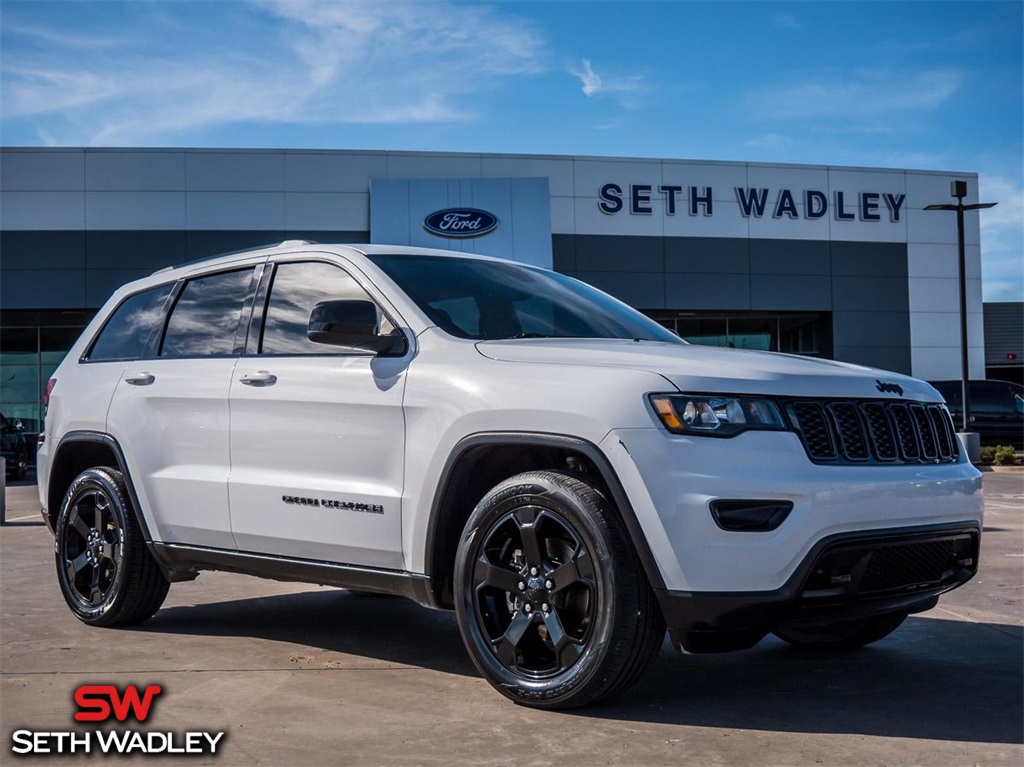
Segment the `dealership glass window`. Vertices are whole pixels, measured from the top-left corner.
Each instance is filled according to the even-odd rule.
[[[0,402],[7,403],[34,401],[39,385],[39,365],[3,365],[3,373],[0,377]]]
[[[335,347],[310,341],[307,336],[308,323],[313,307],[322,301],[337,300],[373,300],[352,276],[336,265],[319,262],[280,263],[276,268],[271,287],[260,353],[289,355],[345,353]],[[394,329],[386,317],[380,314],[381,334],[387,334]]]
[[[42,428],[42,413],[41,398],[46,382],[93,315],[93,311],[30,311],[8,310],[0,312],[0,369],[3,373],[0,383],[0,412],[12,421],[21,421],[29,446],[34,449],[36,435]]]
[[[128,298],[118,307],[104,326],[89,353],[89,360],[97,361],[135,359],[143,355],[152,339],[154,332],[158,332],[163,316],[164,306],[173,288],[172,283],[138,293]]]
[[[831,314],[826,312],[796,312],[783,314],[768,312],[675,312],[658,310],[647,313],[665,327],[675,331],[685,340],[694,344],[774,351],[830,358],[832,354],[831,343]]]
[[[675,330],[684,340],[694,344],[718,346],[726,346],[728,341],[727,322],[724,318],[701,319],[695,318],[681,318],[677,320],[669,320],[674,326],[666,325]]]
[[[728,322],[728,346],[734,348],[768,351],[778,350],[778,317],[755,317],[753,318],[730,318]]]
[[[38,327],[2,327],[0,331],[0,403],[0,412],[13,422],[20,422],[27,433],[39,432],[40,424],[40,377]]]
[[[253,268],[215,274],[190,280],[185,286],[171,313],[160,353],[162,357],[197,357],[230,355],[234,353],[236,335],[245,299],[250,287]]]
[[[778,350],[782,352],[820,356],[831,356],[831,315],[808,314],[779,316],[779,341]]]

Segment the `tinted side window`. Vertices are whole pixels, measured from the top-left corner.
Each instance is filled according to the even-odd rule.
[[[350,299],[373,300],[349,274],[337,266],[319,262],[278,264],[271,287],[260,352],[264,354],[325,354],[338,353],[338,348],[310,341],[307,337],[308,322],[313,307],[321,301]],[[378,309],[382,335],[391,332],[394,328]]]
[[[230,355],[234,352],[235,337],[246,296],[249,290],[253,269],[247,268],[243,270],[216,274],[191,280],[187,283],[170,316],[160,355],[164,357],[180,357]]]
[[[136,359],[144,354],[154,334],[158,332],[162,323],[164,305],[173,288],[173,283],[135,294],[124,301],[115,311],[104,326],[94,343],[87,359],[94,361]]]

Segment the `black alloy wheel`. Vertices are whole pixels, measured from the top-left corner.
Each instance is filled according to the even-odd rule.
[[[499,484],[481,500],[467,522],[456,564],[456,609],[464,641],[479,671],[502,693],[519,703],[540,708],[563,709],[589,704],[619,692],[634,682],[659,650],[665,626],[651,590],[618,514],[595,487],[575,475],[551,471],[524,473]]]
[[[485,534],[479,555],[475,561],[471,578],[477,606],[477,617],[486,633],[495,657],[508,668],[527,677],[539,679],[559,674],[571,668],[580,657],[590,636],[596,615],[597,599],[594,570],[590,552],[563,518],[541,506],[526,505],[504,514]]]
[[[98,626],[125,625],[142,621],[151,616],[161,605],[168,591],[169,583],[147,548],[132,509],[123,477],[120,472],[107,468],[92,468],[79,475],[67,490],[56,524],[55,561],[62,593],[70,609],[81,621]]]
[[[111,500],[102,489],[94,486],[84,489],[73,498],[62,533],[61,546],[66,577],[72,595],[79,603],[88,608],[100,607],[113,585],[123,560],[123,546],[121,529],[111,510]]]

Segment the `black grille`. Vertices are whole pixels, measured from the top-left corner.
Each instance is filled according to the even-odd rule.
[[[812,456],[818,456],[825,460],[830,460],[837,457],[834,440],[823,407],[817,403],[811,402],[800,402],[792,405],[792,410],[800,425],[801,434],[805,447]]]
[[[913,585],[922,585],[940,582],[949,576],[957,567],[953,540],[941,540],[881,548],[872,553],[860,585],[861,592],[865,593],[904,588]]]
[[[975,531],[954,531],[943,534],[880,535],[858,540],[848,540],[828,546],[816,559],[800,591],[801,599],[822,602],[842,601],[864,597],[876,597],[888,593],[926,592],[930,590],[945,589],[969,579],[977,571],[978,537]]]
[[[918,404],[910,405],[910,410],[921,438],[921,454],[923,459],[927,461],[933,461],[938,457],[937,452],[936,440],[931,422],[924,407]]]
[[[944,416],[942,409],[937,407],[930,407],[927,412],[936,435],[938,453],[940,456],[945,455],[955,454],[954,444],[957,439],[950,419]]]
[[[882,461],[894,461],[899,457],[896,446],[896,437],[891,419],[887,415],[885,406],[879,403],[864,403],[862,410],[868,429],[870,439],[875,448],[877,458]]]
[[[897,428],[900,450],[904,459],[909,462],[919,461],[921,454],[916,429],[908,406],[901,404],[892,404],[889,409]]]
[[[787,412],[809,457],[816,462],[841,464],[890,463],[952,463],[957,460],[959,443],[948,412],[943,405],[896,402],[885,400],[803,400],[787,403]]]

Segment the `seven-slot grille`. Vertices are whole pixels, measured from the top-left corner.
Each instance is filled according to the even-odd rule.
[[[786,409],[809,457],[815,462],[845,464],[886,463],[954,463],[958,457],[958,442],[950,415],[944,405],[882,400],[800,400],[787,403]]]

